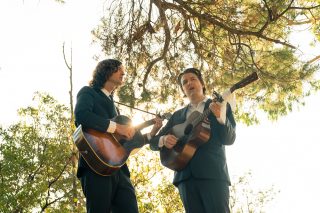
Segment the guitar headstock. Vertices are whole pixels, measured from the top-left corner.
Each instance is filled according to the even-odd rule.
[[[230,89],[231,94],[234,90],[244,87],[249,84],[259,79],[259,78],[256,72],[254,72],[248,76],[235,84],[230,88]]]
[[[224,101],[223,97],[217,92],[215,91],[214,90],[212,95],[213,97],[213,101],[216,102],[222,103]]]

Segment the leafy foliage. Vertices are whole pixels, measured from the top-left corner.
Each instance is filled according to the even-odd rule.
[[[156,0],[146,0],[136,1],[120,0],[111,2],[100,24],[93,32],[96,42],[99,42],[106,55],[123,59],[129,72],[128,83],[133,88],[128,94],[128,87],[123,87],[119,94],[121,101],[135,105],[147,102],[153,106],[159,103],[172,103],[178,107],[184,102],[176,81],[178,74],[185,68],[192,66],[199,68],[203,71],[208,91],[216,90],[222,92],[252,72],[257,71],[261,80],[237,92],[239,108],[236,114],[237,118],[248,124],[256,123],[259,119],[255,113],[259,109],[267,113],[268,117],[274,120],[292,110],[293,106],[303,104],[303,99],[314,91],[319,89],[320,82],[313,75],[318,71],[318,67],[302,60],[298,49],[289,42],[289,36],[294,30],[296,26],[304,25],[309,26],[316,35],[319,28],[318,24],[320,8],[319,1],[304,0],[300,1],[289,0],[283,1],[253,0],[220,1],[176,0],[172,1]]]
[[[280,192],[273,186],[263,190],[254,190],[250,184],[252,179],[252,175],[251,171],[250,171],[239,177],[237,177],[235,183],[231,186],[230,195],[230,206],[231,212],[236,213],[258,213],[265,212],[265,206],[270,202],[275,199],[276,195]]]
[[[74,186],[74,164],[77,160],[77,153],[73,153],[73,144],[70,135],[74,125],[70,123],[70,112],[66,106],[60,104],[49,95],[36,93],[33,106],[19,109],[20,121],[6,128],[0,127],[0,212],[85,212],[85,199],[81,190],[80,182],[76,180],[76,186]],[[160,164],[159,153],[151,151],[148,147],[144,147],[138,154],[130,156],[128,163],[131,173],[131,179],[135,187],[140,212],[179,213],[184,211],[178,191],[172,184],[173,172]],[[238,202],[240,197],[245,193],[247,197],[253,204],[250,208],[262,208],[273,199],[272,188],[260,191],[258,195],[253,191],[248,183],[248,175],[243,175],[232,187],[231,200],[238,204],[231,208],[246,208],[247,202]]]
[[[34,97],[34,106],[30,106],[19,110],[20,121],[6,129],[0,127],[0,134],[1,138],[0,147],[0,169],[1,173],[0,186],[0,212],[30,212],[34,211],[59,212],[65,212],[76,211],[73,194],[73,190],[72,161],[75,157],[75,153],[71,152],[73,145],[70,140],[70,131],[72,131],[67,107],[56,102],[51,96],[43,94],[37,93]],[[80,198],[78,202],[84,202]]]
[[[169,213],[176,212],[174,213],[184,212],[184,210],[177,188],[175,188],[171,182],[173,172],[165,168],[161,165],[159,160],[159,156],[157,152],[152,152],[149,148],[145,148],[139,151],[139,155],[132,155],[128,162],[128,165],[131,170],[131,178],[136,190],[139,208],[139,212],[152,213]]]

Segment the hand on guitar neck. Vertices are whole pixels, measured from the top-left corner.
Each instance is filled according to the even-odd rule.
[[[162,122],[164,118],[159,116],[157,116],[157,117],[153,119],[154,123],[152,130],[150,132],[150,136],[152,137],[159,131],[163,124]]]
[[[131,140],[136,141],[137,137],[142,134],[139,131],[151,125],[153,125],[153,127],[150,133],[149,133],[152,138],[159,130],[162,126],[162,121],[165,119],[169,119],[170,116],[171,118],[171,113],[164,113],[163,115],[159,115],[154,118],[136,126],[133,126],[132,123],[131,119],[126,116],[120,115],[119,115],[112,119],[116,123],[117,127],[115,133],[116,137],[119,139],[127,141],[130,143]]]
[[[220,118],[221,114],[221,109],[222,107],[220,103],[216,102],[214,102],[214,101],[210,103],[209,107],[211,110],[211,111],[217,119]]]

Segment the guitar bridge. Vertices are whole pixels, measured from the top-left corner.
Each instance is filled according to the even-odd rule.
[[[82,154],[88,154],[88,151],[86,150],[82,151],[79,152]]]
[[[210,129],[210,124],[206,122],[202,122],[201,126],[202,124],[202,128],[203,127],[207,129]]]

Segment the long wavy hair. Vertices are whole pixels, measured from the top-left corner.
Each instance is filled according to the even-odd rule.
[[[96,89],[102,89],[105,83],[110,77],[113,73],[117,72],[119,68],[122,64],[121,62],[115,59],[106,59],[104,60],[99,62],[93,72],[92,80],[89,82],[89,86],[90,86]]]

